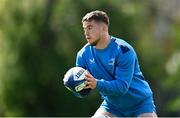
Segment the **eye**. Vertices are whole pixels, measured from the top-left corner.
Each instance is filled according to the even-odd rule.
[[[88,26],[83,28],[84,32],[87,31],[92,30],[93,27],[92,26]]]
[[[90,30],[92,29],[92,26],[91,26],[86,29]]]

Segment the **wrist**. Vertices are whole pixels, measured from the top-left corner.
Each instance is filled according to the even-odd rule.
[[[96,79],[95,78],[96,82],[96,88],[99,90],[101,88],[102,84],[102,80]]]

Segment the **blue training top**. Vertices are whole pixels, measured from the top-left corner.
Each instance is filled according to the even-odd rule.
[[[97,81],[97,86],[95,87],[99,90],[102,97],[105,100],[116,108],[120,110],[125,110],[131,108],[133,108],[150,96],[152,96],[152,92],[148,84],[145,80],[140,68],[136,54],[132,46],[131,47],[128,43],[121,39],[116,38],[112,36],[111,35],[111,40],[107,47],[103,49],[97,49],[93,46],[92,46],[88,43],[77,53],[76,64],[76,66],[82,67],[88,70],[94,77]]]

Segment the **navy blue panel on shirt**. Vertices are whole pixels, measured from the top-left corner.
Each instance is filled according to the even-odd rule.
[[[131,50],[126,46],[122,45],[120,45],[121,51],[122,49],[123,54]]]

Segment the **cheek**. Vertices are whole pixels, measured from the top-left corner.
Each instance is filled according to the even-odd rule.
[[[99,33],[99,29],[98,31],[97,29],[93,31],[92,34],[93,35],[96,37],[98,37],[100,32]]]

